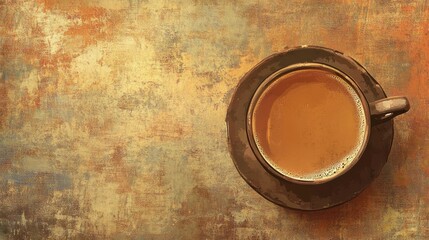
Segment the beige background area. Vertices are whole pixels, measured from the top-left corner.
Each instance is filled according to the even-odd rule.
[[[0,0],[0,238],[25,239],[341,239],[424,239],[429,237],[429,110],[429,7],[427,1],[197,1],[130,0],[126,1]],[[338,207],[318,212],[301,212],[282,208],[267,201],[250,188],[238,174],[228,153],[225,120],[226,110],[233,91],[240,78],[254,65],[267,56],[285,48],[304,44],[320,45],[336,49],[354,57],[377,79],[389,95],[407,95],[411,101],[412,111],[395,119],[395,138],[389,160],[378,178],[357,198]]]

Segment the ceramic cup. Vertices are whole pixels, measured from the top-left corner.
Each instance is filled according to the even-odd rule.
[[[335,67],[327,64],[314,62],[302,62],[287,66],[279,70],[272,74],[262,82],[254,93],[247,112],[247,133],[250,145],[258,160],[268,172],[277,177],[294,183],[312,185],[326,183],[344,174],[352,168],[358,162],[366,148],[371,134],[371,128],[375,125],[390,120],[400,114],[407,112],[410,107],[409,102],[406,97],[389,97],[375,101],[370,101],[364,97],[365,95],[353,78],[344,73],[341,68],[341,64],[337,64]],[[291,174],[280,167],[265,154],[262,146],[256,142],[258,142],[255,132],[255,109],[258,101],[264,93],[280,79],[284,75],[308,69],[316,69],[331,73],[338,77],[356,99],[356,107],[360,109],[362,118],[361,122],[363,125],[361,139],[359,146],[354,154],[346,160],[338,158],[338,162],[328,169],[322,169],[316,174],[309,176],[299,176],[295,174]],[[285,159],[285,161],[294,161],[294,159]]]

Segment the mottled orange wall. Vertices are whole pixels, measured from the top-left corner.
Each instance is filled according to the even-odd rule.
[[[49,0],[25,1],[0,0],[0,238],[106,239],[262,239],[288,238],[295,239],[401,239],[405,238],[424,239],[429,237],[429,93],[429,7],[425,1],[154,1]],[[338,207],[318,212],[300,212],[281,208],[263,199],[244,182],[235,169],[227,149],[225,118],[228,102],[239,79],[254,65],[271,53],[302,44],[320,45],[340,50],[360,61],[381,84],[389,95],[407,95],[411,101],[412,111],[395,119],[395,137],[390,157],[380,176],[359,197]]]

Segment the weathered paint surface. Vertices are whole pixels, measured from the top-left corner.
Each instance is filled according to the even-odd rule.
[[[328,238],[333,239],[380,239],[429,238],[429,70],[429,6],[427,1],[266,1],[130,1],[0,0],[0,238],[29,239],[271,239],[279,238],[302,239]],[[357,58],[380,83],[389,95],[404,95],[409,97],[412,107],[410,112],[396,118],[393,148],[388,162],[379,177],[359,197],[338,207],[318,212],[301,212],[281,208],[263,199],[244,182],[235,169],[227,149],[225,115],[230,97],[241,76],[264,57],[283,48],[303,44],[321,45],[339,50]]]

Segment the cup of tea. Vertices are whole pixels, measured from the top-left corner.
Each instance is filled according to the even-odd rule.
[[[250,145],[256,157],[266,170],[275,176],[290,182],[311,185],[326,183],[346,173],[358,162],[366,148],[371,134],[372,126],[385,122],[400,114],[407,112],[410,107],[407,97],[388,97],[374,101],[366,98],[364,93],[353,77],[348,75],[342,71],[340,63],[335,66],[317,62],[304,62],[288,65],[273,73],[258,86],[252,97],[247,113],[247,134]]]

